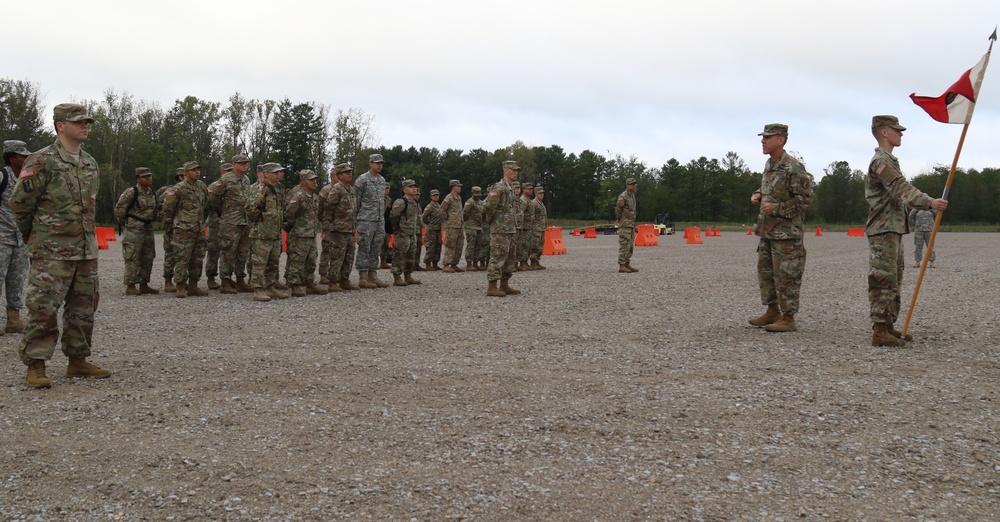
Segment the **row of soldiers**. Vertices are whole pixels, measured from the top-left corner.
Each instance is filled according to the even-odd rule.
[[[318,175],[310,170],[299,171],[300,184],[284,193],[284,167],[274,162],[258,166],[257,183],[250,184],[246,176],[250,158],[237,153],[230,163],[222,164],[220,179],[207,186],[201,180],[201,167],[192,160],[176,170],[176,184],[151,191],[152,174],[147,167],[136,168],[135,184],[121,193],[114,212],[123,234],[124,280],[126,296],[159,293],[149,285],[155,253],[152,224],[160,222],[164,231],[164,290],[180,297],[208,295],[198,287],[203,265],[209,288],[224,293],[252,292],[258,301],[388,286],[371,271],[362,270],[359,261],[359,285],[352,284],[349,277],[355,262],[355,244],[361,198],[357,196],[352,167],[345,163],[331,169],[331,183],[317,192]],[[489,225],[481,188],[476,186],[463,206],[461,199],[462,182],[452,179],[446,200],[439,205],[440,192],[432,189],[428,208],[420,208],[419,187],[411,180],[403,180],[403,196],[392,203],[385,189],[385,245],[394,237],[391,267],[384,249],[381,268],[391,269],[396,287],[420,283],[411,272],[437,269],[451,273],[486,269],[489,252]],[[512,201],[518,254],[514,270],[544,269],[540,262],[547,220],[543,188],[524,183],[523,189],[514,181],[516,198]],[[287,233],[286,285],[278,278],[278,263],[282,242],[282,231]],[[421,248],[426,241],[427,249],[422,269],[419,264]],[[442,229],[445,243],[443,269],[440,265]],[[465,242],[466,269],[458,268]],[[322,232],[321,253],[316,250],[316,233]]]

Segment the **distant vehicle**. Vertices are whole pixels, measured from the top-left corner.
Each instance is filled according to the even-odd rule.
[[[616,235],[618,232],[618,227],[613,224],[604,224],[600,225],[596,225],[591,228],[594,228],[598,234],[609,235]]]
[[[654,228],[658,231],[659,235],[672,235],[675,231],[675,224],[669,221],[669,213],[661,213],[656,216],[654,220]]]

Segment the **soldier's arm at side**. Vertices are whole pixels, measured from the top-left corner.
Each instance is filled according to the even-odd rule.
[[[32,155],[25,162],[21,172],[21,176],[17,181],[8,204],[15,217],[17,226],[26,242],[31,233],[38,202],[40,196],[47,179],[47,174],[45,170],[43,160],[36,155]],[[31,175],[24,175],[30,171]]]
[[[118,224],[123,225],[126,217],[126,210],[132,197],[133,189],[130,187],[121,194],[114,208],[114,216]]]

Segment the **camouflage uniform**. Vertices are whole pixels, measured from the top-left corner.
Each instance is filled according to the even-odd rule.
[[[868,283],[871,322],[892,325],[898,317],[900,309],[900,285],[905,265],[901,236],[909,232],[905,210],[906,206],[924,209],[929,209],[933,199],[908,183],[900,172],[898,158],[882,148],[877,148],[869,166],[866,182],[866,197],[869,207],[869,213],[866,229],[870,249]]]
[[[172,282],[176,263],[172,242],[173,237],[172,230],[168,228],[164,228],[162,244],[164,254],[163,265],[163,276],[165,281]],[[159,222],[163,223],[163,218],[162,214],[166,191],[174,185],[166,185],[156,190],[156,196],[159,207],[158,215],[155,217]],[[183,169],[179,168],[175,177],[175,181],[180,181],[183,177]]]
[[[439,211],[442,215],[445,238],[443,264],[456,268],[461,259],[464,242],[463,217],[463,208],[460,194],[449,193],[442,202]],[[450,180],[450,186],[463,186],[456,180]]]
[[[547,212],[543,202],[536,197],[539,192],[544,192],[543,188],[535,186],[536,198],[532,200],[534,213],[533,228],[533,238],[530,256],[530,260],[533,265],[540,265],[540,260],[543,252],[545,233],[547,226]]]
[[[246,200],[250,192],[250,183],[246,175],[239,175],[232,171],[226,173],[209,187],[209,202],[219,216],[219,273],[222,278],[227,279],[235,275],[238,280],[243,280],[246,276],[246,265],[250,249],[250,233],[246,211]]]
[[[358,225],[355,189],[354,185],[336,181],[332,186],[326,201],[323,205],[323,212],[321,219],[323,224],[324,234],[330,236],[329,241],[330,248],[328,269],[325,275],[328,279],[330,284],[347,281],[353,268],[355,259],[355,231]]]
[[[122,249],[125,266],[124,284],[127,286],[139,284],[146,284],[150,282],[152,267],[155,256],[155,247],[153,227],[159,208],[155,193],[149,187],[142,187],[137,184],[122,193],[114,209],[116,221],[123,226],[124,234]],[[132,205],[135,192],[139,194]]]
[[[482,230],[478,238],[476,249],[478,256],[477,260],[480,262],[483,269],[486,269],[490,260],[490,235],[489,228],[490,224],[486,221],[485,206],[485,200],[476,201],[482,216]]]
[[[755,233],[759,237],[757,270],[762,304],[767,305],[777,304],[782,314],[795,315],[799,309],[799,294],[806,258],[806,252],[803,242],[803,223],[806,210],[813,200],[813,179],[799,160],[786,152],[776,161],[769,158],[765,165],[761,187],[758,191],[761,195],[760,204],[770,203],[776,206],[771,215],[766,215],[760,210]]]
[[[390,219],[393,224],[394,241],[393,250],[393,261],[391,271],[394,276],[407,275],[413,271],[416,246],[416,235],[420,227],[420,219],[419,204],[407,195],[393,202],[390,214]],[[408,180],[404,182],[404,187],[412,185],[412,181]]]
[[[636,220],[636,202],[634,192],[630,192],[626,189],[618,196],[616,204],[615,214],[618,224],[619,250],[618,261],[619,265],[629,265],[633,254]],[[636,181],[631,178],[627,180],[627,184],[632,184]]]
[[[518,238],[517,253],[517,262],[523,266],[527,264],[530,256],[534,234],[533,229],[534,214],[533,199],[527,195],[526,190],[532,190],[532,183],[522,183],[522,194],[519,199],[521,210],[523,215],[523,219],[517,233]]]
[[[926,244],[929,247],[930,238],[936,221],[937,211],[933,210],[914,209],[910,210],[909,219],[914,228],[914,256],[915,262],[918,266],[922,260],[922,255]],[[937,257],[932,249],[929,253],[929,260],[932,265]]]
[[[325,212],[325,204],[330,192],[337,181],[335,176],[331,176],[334,182],[322,187],[318,194],[318,205],[317,212],[320,222],[321,230],[320,251],[318,260],[319,284],[329,284],[328,276],[330,251],[332,249],[330,233],[323,219]]]
[[[4,176],[7,181],[5,188],[0,196],[0,282],[3,286],[6,297],[6,305],[9,315],[14,312],[19,313],[20,309],[24,307],[24,286],[28,269],[27,247],[18,229],[15,217],[9,206],[9,202],[18,179],[12,168],[5,166],[0,169],[0,176]],[[16,142],[23,148],[23,142]],[[0,336],[5,331],[0,329]],[[24,152],[30,156],[25,147]]]
[[[206,185],[199,180],[192,181],[184,180],[165,191],[163,205],[163,229],[172,231],[172,245],[175,258],[174,282],[179,285],[198,281],[202,274],[202,268],[206,252],[205,216],[208,205],[208,191]],[[185,165],[185,170],[193,170],[189,164],[194,162]],[[198,168],[196,162],[193,167]]]
[[[206,245],[207,253],[204,270],[206,277],[210,280],[214,280],[219,274],[220,250],[221,252],[220,237],[220,216],[217,210],[213,206],[209,205],[206,209],[206,220],[207,232]]]
[[[381,175],[374,175],[369,171],[359,176],[354,184],[357,203],[358,235],[357,258],[356,263],[359,273],[374,272],[379,268],[379,257],[385,234],[384,212],[386,207],[384,194],[387,180]]]
[[[426,228],[424,235],[424,244],[426,251],[424,257],[424,261],[425,265],[436,264],[440,262],[441,256],[441,231],[443,218],[440,212],[440,204],[432,201],[428,206],[423,209],[422,216],[422,221]],[[432,195],[437,193],[436,189]]]
[[[313,285],[315,281],[317,251],[316,238],[318,230],[318,196],[300,184],[288,192],[284,214],[284,228],[288,231],[287,250],[287,283],[294,286],[303,285]],[[315,179],[316,174],[306,170],[307,174],[299,173],[303,179]]]
[[[423,269],[420,265],[420,260],[423,248],[423,229],[422,218],[421,218],[423,209],[420,203],[420,192],[418,188],[416,194],[412,199],[417,203],[417,217],[415,237],[415,247],[413,250],[413,261],[414,271],[423,271]]]
[[[34,360],[50,360],[60,336],[58,325],[58,310],[63,307],[62,352],[71,359],[85,358],[91,355],[94,314],[99,295],[98,254],[94,217],[99,184],[98,165],[92,156],[82,149],[77,160],[63,146],[58,138],[53,144],[36,152],[26,160],[9,202],[22,236],[27,236],[30,264],[26,302],[28,313],[28,324],[19,349],[20,360],[30,366]]]
[[[483,230],[483,223],[482,208],[476,196],[481,196],[481,189],[478,187],[473,187],[473,196],[466,200],[463,210],[463,220],[465,231],[465,258],[468,265],[477,264],[482,254],[478,249],[482,243],[481,235],[488,233]]]
[[[514,238],[518,223],[515,211],[517,201],[512,184],[503,179],[490,188],[485,204],[485,220],[490,223],[490,248],[491,256],[487,272],[487,280],[493,282],[502,279],[509,279],[514,271],[516,255],[516,247]]]
[[[247,199],[246,210],[249,221],[253,224],[251,232],[252,244],[252,262],[251,285],[255,290],[268,289],[277,282],[282,241],[282,204],[277,187],[264,180],[253,190]]]
[[[383,222],[385,226],[385,232],[383,236],[383,240],[380,251],[380,264],[379,268],[385,268],[382,264],[389,264],[392,258],[392,254],[390,248],[390,243],[392,239],[392,234],[391,227],[386,219],[391,209],[392,201],[389,195],[385,193],[384,198],[384,207]]]

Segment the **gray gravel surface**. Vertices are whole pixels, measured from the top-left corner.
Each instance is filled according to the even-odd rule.
[[[866,291],[867,241],[841,233],[806,238],[808,258],[796,333],[771,334],[747,325],[746,318],[761,313],[755,273],[756,237],[728,232],[690,246],[679,236],[660,237],[660,247],[635,248],[636,274],[617,274],[617,237],[564,238],[570,253],[542,259],[548,270],[516,274],[512,283],[523,295],[487,299],[485,273],[418,273],[424,285],[257,303],[247,294],[180,299],[168,295],[124,297],[120,241],[101,253],[102,296],[92,361],[116,372],[108,381],[68,380],[61,352],[50,363],[51,390],[28,390],[16,351],[20,335],[0,336],[5,360],[0,399],[0,520],[621,520],[996,520],[1000,515],[1000,359],[997,300],[1000,235],[947,233],[938,236],[938,268],[928,271],[910,329],[917,338],[902,349],[871,348]],[[918,270],[912,268],[912,236],[908,236],[903,305],[907,308]]]

